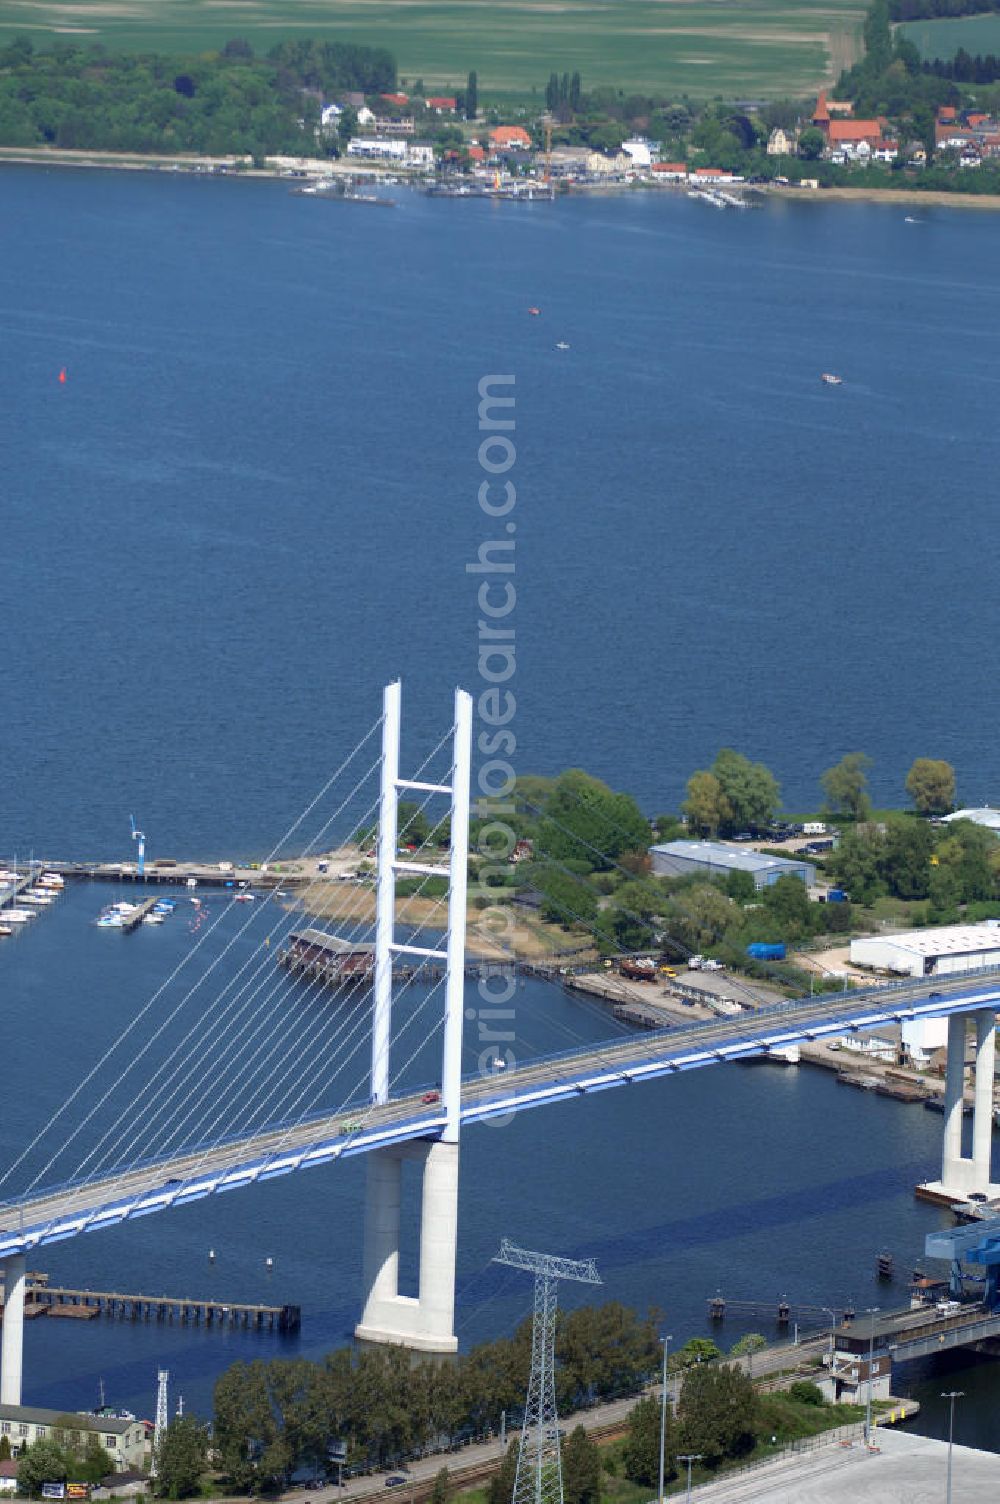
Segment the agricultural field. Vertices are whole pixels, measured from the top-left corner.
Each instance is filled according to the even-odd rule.
[[[396,56],[402,78],[443,86],[463,83],[469,68],[479,71],[480,91],[541,95],[550,72],[580,71],[585,87],[601,84],[695,96],[766,97],[809,94],[858,57],[865,0],[575,0],[0,0],[0,41],[22,33],[39,43],[56,39],[91,39],[116,49],[178,52],[212,50],[233,36],[244,36],[261,52],[285,37],[306,36],[384,46]]]
[[[924,59],[951,59],[961,47],[972,55],[1000,54],[1000,14],[990,14],[964,18],[909,22],[898,28],[918,49]]]

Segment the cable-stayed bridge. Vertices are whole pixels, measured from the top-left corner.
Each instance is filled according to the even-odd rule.
[[[373,981],[335,1008],[319,986],[277,975],[275,947],[296,918],[280,909],[255,904],[235,935],[198,971],[202,939],[191,948],[197,978],[174,1003],[161,987],[2,1177],[4,1183],[49,1134],[59,1141],[22,1192],[0,1201],[0,1249],[5,1287],[0,1403],[20,1402],[25,1255],[38,1247],[361,1153],[369,1156],[364,1245],[366,1303],[358,1335],[435,1351],[454,1350],[454,1292],[458,1218],[458,1156],[461,1127],[682,1072],[781,1051],[792,1044],[916,1017],[950,1016],[940,1194],[944,1198],[991,1191],[992,1090],[995,1016],[1000,1004],[1000,970],[805,998],[741,1015],[594,1043],[475,1075],[462,1075],[471,725],[471,698],[458,692],[454,725],[411,779],[399,775],[399,685],[386,690],[383,715],[352,752],[348,765],[381,729],[382,754],[361,778],[347,779],[353,833],[371,839],[369,820],[378,813]],[[419,1297],[399,1295],[401,1167],[407,1157],[423,1162]],[[446,866],[431,827],[421,845],[439,854],[423,862],[406,837],[413,813],[399,823],[402,793],[418,794],[420,808],[446,797],[451,821]],[[397,939],[396,884],[402,876],[420,893],[447,878],[447,893],[432,900],[430,918]],[[962,1154],[963,1075],[967,1015],[975,1017],[977,1064],[972,1157]],[[358,891],[345,885],[343,897],[325,911],[324,921],[349,940],[370,931],[370,918],[356,913]],[[442,968],[440,980],[401,1010],[410,981],[393,985],[393,966],[401,958]],[[437,1081],[414,1090],[409,1065],[439,1058]],[[378,797],[363,811],[360,788],[377,775]],[[447,743],[450,765],[443,775],[426,766]],[[82,1153],[69,1174],[57,1174],[71,1148]],[[88,1109],[71,1127],[74,1098]],[[126,1051],[125,1065],[114,1075],[117,1049]],[[328,816],[313,841],[329,836]],[[353,1088],[345,1084],[359,1055]]]

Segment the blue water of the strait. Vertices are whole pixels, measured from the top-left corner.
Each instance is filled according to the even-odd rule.
[[[295,198],[283,184],[25,169],[0,175],[0,852],[124,858],[134,811],[155,855],[258,856],[268,850],[378,714],[380,684],[403,675],[410,763],[447,727],[454,684],[479,689],[475,552],[502,527],[481,512],[477,383],[488,374],[516,377],[516,768],[529,773],[580,765],[635,793],[650,812],[677,806],[687,774],[729,743],[772,766],[791,809],[816,805],[818,773],[847,750],[870,752],[875,799],[895,802],[914,755],[947,757],[966,803],[996,800],[1000,769],[993,700],[998,558],[994,543],[1000,223],[994,215],[862,205],[781,204],[738,216],[678,197],[641,196],[529,206],[440,203],[403,193],[392,211]],[[728,1067],[522,1116],[506,1128],[469,1131],[463,1147],[458,1323],[463,1344],[503,1332],[530,1307],[525,1283],[488,1265],[501,1237],[598,1259],[607,1297],[663,1308],[677,1337],[704,1329],[707,1296],[826,1305],[887,1303],[874,1281],[874,1254],[889,1247],[905,1271],[942,1215],[911,1198],[939,1154],[939,1117],[842,1088],[824,1073]],[[27,1399],[62,1408],[95,1402],[102,1376],[110,1397],[148,1413],[163,1364],[193,1407],[208,1411],[213,1378],[234,1357],[324,1350],[346,1339],[359,1312],[362,1164],[354,1160],[45,1250],[38,1264],[72,1285],[301,1303],[298,1339],[108,1323],[33,1322],[27,1330]],[[90,924],[108,893],[80,886],[0,951],[4,1040],[0,1164],[10,1165],[197,941],[187,912],[128,939]],[[605,1036],[613,1025],[594,1007],[530,983],[517,993],[514,1049],[521,1057]],[[66,1109],[108,1133],[130,1100],[108,1067]],[[301,1057],[329,1021],[290,985],[271,996],[270,1034],[294,1017]],[[240,946],[238,914],[226,912],[205,947]],[[318,1053],[301,1101],[332,1091]],[[433,1057],[416,1052],[412,1079],[434,1079]],[[725,1341],[763,1323],[727,1322]],[[148,1039],[159,1002],[134,1031]]]

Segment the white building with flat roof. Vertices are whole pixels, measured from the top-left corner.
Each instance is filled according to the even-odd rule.
[[[964,808],[944,817],[944,823],[950,823],[963,820],[967,820],[991,830],[1000,836],[1000,809],[987,807]]]
[[[855,965],[912,977],[948,975],[1000,965],[1000,921],[989,920],[979,924],[952,925],[918,930],[892,932],[851,940],[850,961]]]

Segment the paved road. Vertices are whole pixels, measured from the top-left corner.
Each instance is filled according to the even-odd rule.
[[[898,984],[889,988],[802,999],[738,1017],[705,1020],[669,1030],[643,1033],[519,1065],[506,1073],[466,1079],[462,1089],[462,1119],[470,1122],[687,1069],[766,1052],[783,1044],[880,1023],[938,1003],[937,1012],[1000,1005],[1000,971],[994,969],[979,982],[972,976]],[[380,1106],[349,1106],[303,1123],[280,1126],[237,1140],[4,1205],[0,1210],[0,1256],[39,1243],[47,1229],[65,1238],[89,1225],[112,1225],[128,1214],[160,1210],[215,1191],[223,1181],[227,1188],[407,1139],[434,1138],[444,1125],[440,1104],[426,1104],[416,1092]]]

